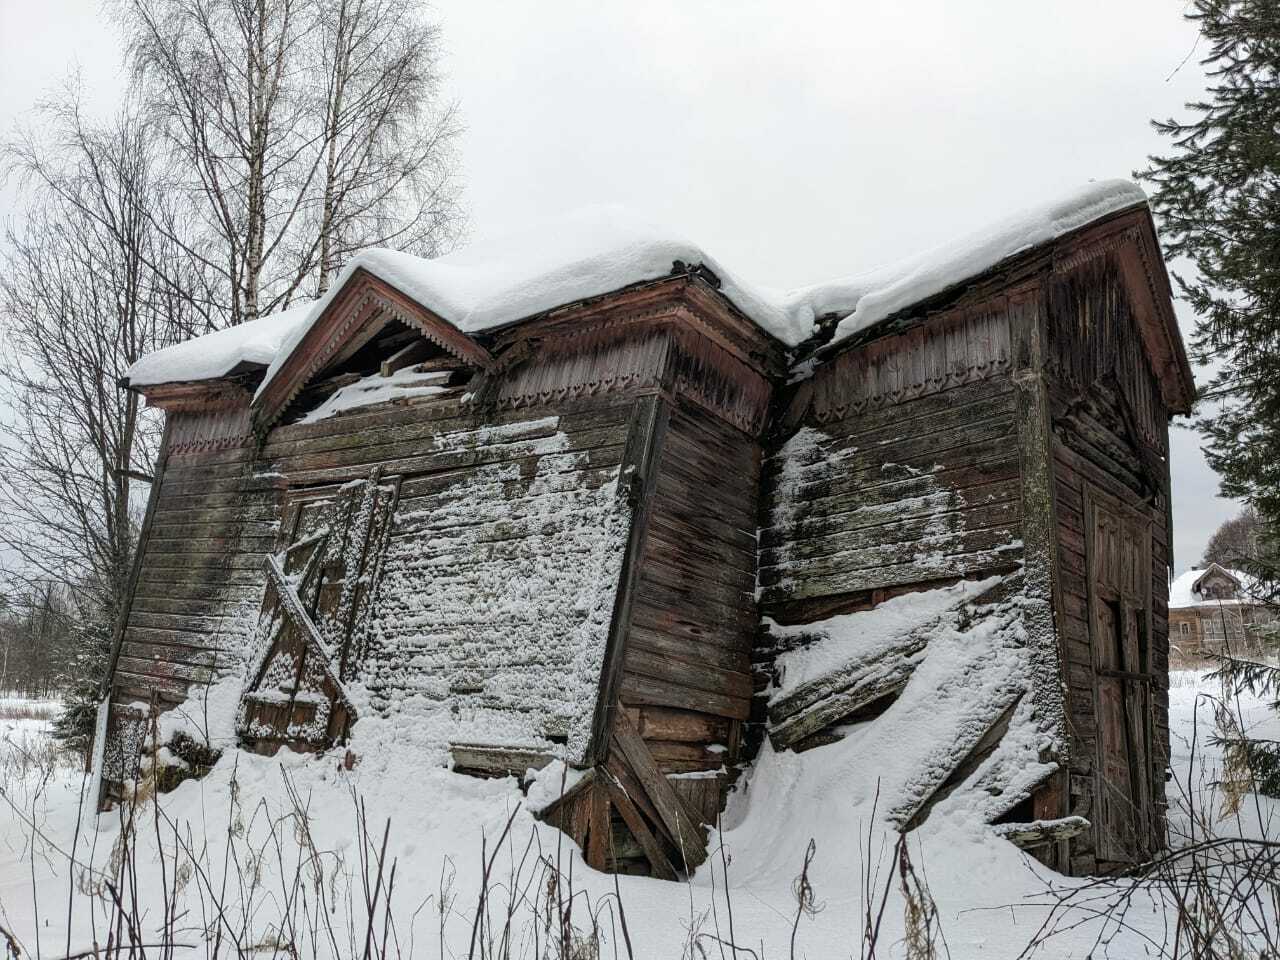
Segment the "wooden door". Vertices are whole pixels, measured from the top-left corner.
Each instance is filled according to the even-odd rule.
[[[265,559],[267,583],[257,631],[259,652],[250,670],[238,717],[238,732],[245,745],[268,754],[283,744],[299,749],[322,749],[343,739],[356,716],[342,686],[358,669],[363,624],[370,607],[398,489],[398,481],[381,481],[376,474],[366,481],[292,492],[283,510],[278,551]]]
[[[1151,618],[1151,524],[1140,512],[1093,490],[1085,500],[1090,535],[1087,545],[1090,631],[1095,679],[1095,707],[1097,748],[1093,815],[1098,860],[1132,863],[1144,859],[1152,850],[1154,823],[1151,753],[1151,675],[1149,642]]]

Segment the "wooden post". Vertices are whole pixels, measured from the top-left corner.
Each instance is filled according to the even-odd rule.
[[[1049,398],[1044,366],[1047,334],[1047,299],[1042,290],[1035,296],[1012,306],[1011,329],[1015,415],[1018,429],[1026,596],[1030,601],[1024,609],[1024,619],[1038,684],[1032,695],[1039,712],[1059,715],[1065,738],[1055,759],[1061,768],[1051,777],[1042,800],[1051,801],[1055,809],[1041,808],[1036,815],[1054,819],[1068,816],[1069,738],[1067,727],[1066,651],[1061,626],[1063,617],[1058,568],[1058,534],[1053,467],[1053,438]],[[1069,862],[1066,841],[1056,844],[1055,861],[1064,869]]]

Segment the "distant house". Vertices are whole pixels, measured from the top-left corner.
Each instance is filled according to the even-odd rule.
[[[580,844],[590,865],[674,878],[707,857],[706,832],[731,791],[773,752],[819,750],[840,740],[867,751],[851,779],[879,796],[878,810],[903,831],[945,811],[987,825],[1063,871],[1083,873],[1139,861],[1164,842],[1169,647],[1164,612],[1170,555],[1168,421],[1189,411],[1195,393],[1146,196],[1129,182],[1099,182],[892,268],[788,291],[752,286],[699,248],[614,210],[594,210],[428,261],[392,251],[369,251],[352,260],[322,299],[143,357],[125,383],[167,414],[130,598],[116,633],[101,770],[108,802],[142,769],[139,757],[189,696],[215,700],[203,713],[225,725],[222,743],[265,754],[359,750],[360,737],[393,733],[422,763],[447,764],[461,774],[526,778],[557,760],[575,770],[541,815]],[[180,752],[151,743],[156,763]]]
[[[1171,654],[1175,659],[1194,660],[1226,652],[1245,653],[1257,652],[1261,641],[1257,628],[1275,621],[1274,609],[1260,601],[1255,581],[1249,574],[1212,563],[1206,568],[1190,570],[1175,579],[1170,588],[1169,611]]]

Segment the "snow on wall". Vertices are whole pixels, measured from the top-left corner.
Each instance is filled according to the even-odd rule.
[[[942,417],[913,421],[891,429],[887,438],[868,442],[844,434],[859,422],[856,416],[820,430],[807,426],[797,431],[765,464],[771,492],[764,550],[760,559],[759,592],[763,601],[772,602],[791,597],[845,592],[946,577],[993,564],[1000,557],[1015,563],[1021,555],[1014,506],[1005,511],[1012,519],[1000,528],[983,519],[983,529],[971,532],[968,520],[978,512],[991,509],[990,497],[1008,495],[988,485],[972,495],[969,488],[952,488],[941,475],[964,451],[948,453],[945,464],[936,463],[927,444],[911,463],[895,462],[905,445],[921,446],[915,432],[936,428]]]
[[[1042,752],[1058,747],[1056,717],[1038,709],[1034,690],[1033,643],[1024,626],[1025,595],[1020,573],[894,598],[871,610],[795,627],[779,627],[765,620],[771,631],[807,637],[810,645],[781,654],[782,681],[770,694],[774,702],[798,686],[887,650],[910,632],[928,630],[927,643],[904,690],[882,715],[845,729],[845,740],[828,751],[829,764],[823,789],[838,790],[852,805],[870,808],[874,796],[881,816],[899,829],[907,825],[922,803],[941,786],[1003,712],[1013,707],[1007,730],[995,751],[937,807],[979,822],[989,822],[1029,795],[1030,790],[1058,767],[1042,760]],[[801,810],[808,799],[796,796],[788,801]],[[992,594],[1003,582],[1006,596]]]
[[[410,366],[387,376],[375,373],[337,390],[316,407],[299,419],[297,423],[313,423],[354,409],[394,400],[438,395],[444,392],[451,372],[420,372]]]
[[[540,460],[530,474],[526,463],[489,463],[461,473],[442,490],[411,498],[405,490],[394,520],[368,633],[361,681],[349,687],[361,717],[378,713],[384,723],[358,721],[355,735],[405,737],[440,750],[452,742],[541,749],[580,760],[588,742],[617,581],[630,525],[630,509],[617,490],[617,469],[589,472],[590,452],[547,457],[572,449],[568,435],[558,432],[535,443]],[[462,449],[500,443],[546,427],[545,420],[485,427],[439,437],[440,446]]]
[[[986,578],[891,598],[871,609],[836,616],[814,623],[795,625],[780,625],[767,616],[761,619],[772,637],[779,639],[783,648],[775,663],[778,681],[774,688],[776,696],[784,695],[827,674],[893,649],[911,632],[967,600],[975,597],[999,582],[999,578]]]
[[[133,386],[221,377],[243,361],[270,365],[260,390],[264,389],[309,328],[357,269],[363,269],[392,285],[463,332],[478,333],[505,326],[550,309],[672,274],[674,262],[705,266],[721,280],[720,293],[767,332],[789,347],[813,337],[818,319],[833,315],[841,317],[833,339],[837,341],[865,330],[891,315],[990,269],[1002,261],[1116,212],[1146,204],[1145,193],[1129,180],[1109,180],[1090,183],[917,256],[879,269],[787,290],[755,285],[740,278],[678,232],[649,222],[617,206],[589,207],[516,231],[487,238],[432,261],[388,249],[367,250],[350,260],[329,292],[318,301],[162,350],[140,359],[125,375]]]

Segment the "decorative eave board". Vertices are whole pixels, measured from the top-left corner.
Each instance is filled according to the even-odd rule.
[[[128,387],[144,395],[148,406],[163,409],[167,412],[190,411],[207,411],[248,407],[253,395],[243,384],[230,379],[209,380],[172,383],[141,387]]]
[[[558,307],[541,315],[524,318],[493,332],[492,349],[500,355],[522,342],[531,341],[553,346],[558,342],[582,343],[585,338],[608,339],[631,326],[679,323],[712,342],[765,377],[781,377],[786,371],[783,345],[748,318],[699,274],[684,274],[641,283],[586,300]]]
[[[430,310],[405,295],[393,286],[363,269],[354,272],[337,295],[313,323],[265,389],[254,402],[254,428],[261,433],[269,429],[308,382],[343,357],[351,355],[394,320],[399,320],[465,364],[484,371],[493,364],[493,356],[489,351]]]

